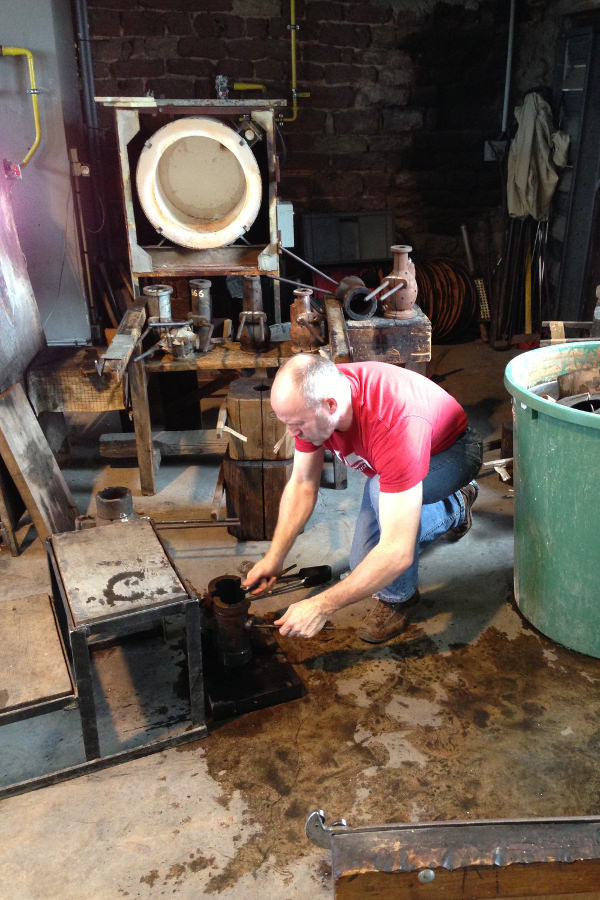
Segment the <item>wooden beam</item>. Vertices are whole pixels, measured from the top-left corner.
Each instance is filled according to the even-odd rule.
[[[78,509],[20,383],[0,395],[0,454],[30,514],[39,536],[43,539],[53,533],[74,530]]]
[[[144,306],[140,304],[127,310],[107,350],[100,356],[102,377],[113,383],[118,383],[122,380],[128,364],[139,341],[146,319],[146,311]]]

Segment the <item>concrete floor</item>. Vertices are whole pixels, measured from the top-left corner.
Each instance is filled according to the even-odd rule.
[[[366,608],[362,602],[334,616],[335,628],[307,642],[281,638],[282,647],[307,688],[304,698],[213,724],[208,738],[2,801],[1,898],[88,898],[219,895],[222,899],[332,897],[329,854],[306,841],[303,822],[312,810],[323,808],[330,823],[342,816],[353,826],[391,822],[591,814],[599,813],[600,774],[596,762],[600,729],[600,661],[571,652],[541,636],[522,619],[512,600],[512,496],[494,472],[483,470],[472,532],[460,543],[435,546],[421,559],[421,606],[406,634],[382,646],[366,646],[353,633]],[[93,495],[108,485],[129,485],[137,512],[160,518],[208,517],[217,466],[162,464],[155,497],[141,497],[136,468],[113,468],[93,459],[64,471],[81,513],[94,513]],[[508,356],[475,342],[435,348],[429,374],[460,400],[484,438],[500,437],[502,422],[510,419],[510,400],[501,383]],[[68,710],[0,729],[0,755],[5,782],[31,777],[35,768],[60,767],[81,758],[77,710]],[[312,521],[290,554],[289,564],[330,563],[337,574],[343,573],[363,481],[358,473],[350,472],[347,491],[322,490]],[[239,543],[223,529],[166,532],[176,562],[200,594],[215,575],[240,573],[264,552],[264,543]],[[2,602],[50,589],[42,543],[21,529],[26,548],[17,559],[1,553]],[[131,680],[127,651],[116,648],[98,653],[98,679]],[[107,706],[111,748],[129,746],[128,725]],[[176,695],[171,703],[155,697],[154,707],[173,719],[185,715],[185,705]],[[284,604],[265,599],[255,606],[262,615]],[[182,666],[174,643],[164,671]]]

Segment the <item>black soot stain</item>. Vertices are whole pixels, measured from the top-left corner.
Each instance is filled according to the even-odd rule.
[[[138,591],[128,590],[127,594],[120,593],[116,586],[122,583],[125,587],[129,589],[135,581],[141,582],[145,576],[142,570],[121,573],[110,578],[103,593],[109,606],[113,606],[116,602],[130,602],[141,599],[144,595],[144,591]]]

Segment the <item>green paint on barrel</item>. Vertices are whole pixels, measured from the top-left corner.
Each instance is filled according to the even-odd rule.
[[[546,347],[527,352],[514,359],[506,366],[504,384],[513,398],[514,419],[515,551],[515,597],[521,613],[543,634],[564,646],[600,658],[600,594],[597,568],[600,530],[600,415],[564,406],[538,395],[552,390],[542,387],[556,381],[558,376],[600,365],[600,341],[587,341]]]

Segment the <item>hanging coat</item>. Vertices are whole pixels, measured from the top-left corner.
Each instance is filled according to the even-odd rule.
[[[554,130],[551,108],[540,94],[533,92],[526,95],[522,105],[514,109],[518,125],[517,133],[511,143],[508,156],[507,197],[509,215],[513,217],[531,216],[538,221],[545,221],[549,218],[550,204],[558,178],[555,166],[565,165],[569,136]]]

